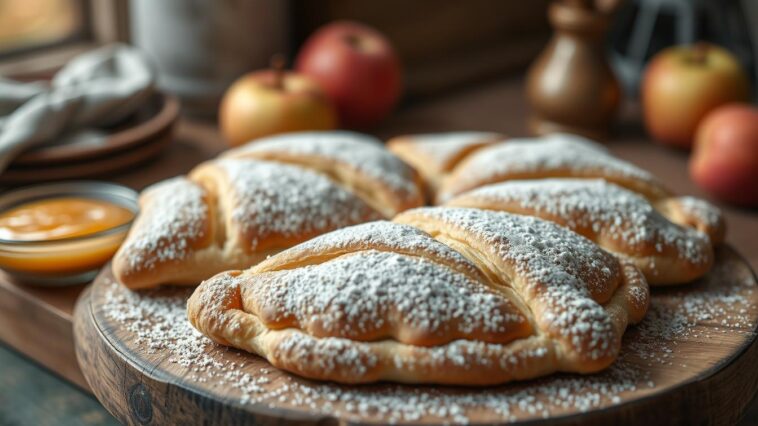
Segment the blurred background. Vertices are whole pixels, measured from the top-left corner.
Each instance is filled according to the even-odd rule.
[[[524,69],[544,47],[551,34],[546,12],[548,0],[471,0],[464,3],[453,0],[379,1],[363,0],[309,0],[288,2],[281,0],[222,0],[211,2],[203,0],[166,0],[158,2],[143,0],[0,0],[0,76],[27,76],[55,69],[77,54],[96,45],[116,41],[129,41],[148,49],[160,67],[162,88],[182,95],[189,109],[196,104],[198,110],[215,111],[211,106],[203,107],[204,102],[213,103],[233,80],[251,69],[266,67],[273,52],[285,52],[290,59],[306,37],[323,24],[338,19],[350,19],[366,23],[384,33],[395,46],[404,66],[407,101]],[[622,5],[614,17],[607,46],[611,62],[627,93],[635,95],[644,62],[666,46],[704,40],[725,46],[738,56],[755,81],[756,75],[755,56],[758,51],[758,2],[745,0],[629,0]]]
[[[752,0],[453,0],[160,0],[0,0],[0,86],[0,126],[35,109],[32,101],[45,99],[37,94],[58,90],[56,80],[69,82],[95,114],[79,113],[78,122],[59,106],[47,104],[44,117],[14,120],[15,130],[0,127],[0,186],[72,178],[114,176],[144,163],[185,140],[172,134],[205,133],[200,152],[177,148],[162,160],[177,163],[170,173],[181,172],[220,151],[271,134],[302,130],[351,129],[371,133],[383,139],[399,134],[473,129],[495,131],[514,136],[569,132],[603,142],[634,141],[641,149],[650,140],[677,151],[679,161],[689,155],[689,174],[698,185],[721,200],[741,205],[758,206],[758,147],[753,142],[758,131],[756,100],[758,84],[758,1]],[[130,96],[137,99],[127,112],[110,111],[97,92],[99,87],[113,87],[136,74],[117,58],[131,51],[146,78],[139,91],[126,96],[117,90],[109,95],[128,105]],[[164,175],[128,182],[138,189]],[[35,123],[59,123],[53,130]]]

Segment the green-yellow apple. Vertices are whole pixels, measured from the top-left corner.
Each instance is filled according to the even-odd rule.
[[[337,119],[335,110],[318,83],[304,75],[280,70],[266,70],[247,74],[235,82],[226,92],[221,102],[219,114],[219,124],[222,133],[232,147],[263,136],[286,132],[308,130],[326,130],[335,128]]]
[[[749,81],[745,72],[736,58],[728,51],[715,45],[704,43],[698,43],[691,46],[677,46],[666,49],[656,55],[647,67],[643,79],[641,91],[644,120],[648,132],[656,139],[662,143],[686,149],[691,148],[698,123],[708,112],[721,105],[732,102],[748,101],[750,92]]]
[[[306,41],[296,60],[296,69],[318,81],[335,104],[342,126],[352,128],[364,128],[372,126],[389,114],[399,99],[402,90],[400,63],[398,57],[389,41],[380,33],[372,28],[359,23],[343,21],[330,24],[320,29]]]
[[[745,206],[758,206],[758,109],[746,104],[730,104],[718,108],[707,115],[697,129],[696,140],[690,162],[690,176],[701,187],[721,200]]]

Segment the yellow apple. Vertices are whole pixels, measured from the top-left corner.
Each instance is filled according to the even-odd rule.
[[[677,46],[666,49],[656,55],[647,67],[643,79],[641,91],[643,112],[646,128],[651,135],[662,143],[682,148],[691,148],[699,121],[709,112],[725,103],[744,101],[749,99],[750,90],[748,77],[738,61],[731,53],[720,47],[705,43],[699,43],[692,46]]]
[[[220,105],[219,122],[221,132],[231,146],[243,144],[251,140],[272,134],[308,130],[327,130],[335,128],[337,120],[335,110],[317,82],[303,75],[279,70],[267,70],[251,73],[240,78],[227,90]]]

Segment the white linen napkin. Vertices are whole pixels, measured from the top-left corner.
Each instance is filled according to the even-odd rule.
[[[58,72],[49,84],[41,82],[26,83],[0,78],[0,173],[20,153],[30,148],[47,144],[70,143],[79,138],[91,138],[95,128],[116,123],[133,113],[148,100],[153,91],[157,76],[155,69],[146,57],[136,48],[122,44],[113,44],[82,54],[71,61]]]

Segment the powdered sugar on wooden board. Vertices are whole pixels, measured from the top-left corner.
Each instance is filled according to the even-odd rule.
[[[324,176],[298,167],[284,164],[244,159],[222,159],[217,161],[216,165],[227,174],[231,187],[231,195],[234,199],[233,208],[229,213],[233,221],[250,241],[250,250],[255,250],[260,240],[265,240],[273,235],[289,237],[319,233],[381,217],[359,198]]]
[[[745,265],[723,262],[718,260],[708,275],[692,284],[690,288],[677,288],[677,291],[664,291],[656,298],[654,292],[653,303],[644,320],[631,336],[627,345],[630,351],[635,354],[648,366],[662,365],[674,367],[687,367],[687,357],[677,356],[677,347],[687,340],[719,344],[720,335],[733,334],[754,336],[758,325],[758,295],[754,275]],[[722,282],[719,277],[734,277],[736,269],[742,272],[741,280],[732,282]]]
[[[616,240],[633,247],[645,248],[651,244],[658,253],[663,252],[665,246],[674,246],[679,257],[696,264],[710,260],[710,252],[705,250],[710,246],[705,235],[691,228],[686,228],[673,224],[662,215],[642,196],[601,179],[542,179],[513,181],[490,185],[471,191],[460,196],[461,201],[468,199],[499,203],[515,203],[521,208],[565,219],[569,229],[591,229],[598,234],[603,233]],[[718,213],[712,218],[707,218],[709,210],[703,201],[688,198],[686,203],[693,211],[702,212],[705,221],[709,220],[718,221]]]
[[[230,151],[225,155],[233,157],[249,153],[272,152],[284,152],[292,154],[321,156],[334,159],[350,166],[372,178],[382,182],[394,191],[404,194],[418,195],[419,190],[416,185],[412,169],[383,147],[381,141],[368,135],[346,131],[329,131],[327,132],[302,132],[282,134],[258,139],[236,149]]]
[[[606,372],[590,375],[557,375],[533,381],[478,389],[392,385],[346,386],[313,382],[280,372],[258,357],[216,345],[193,329],[186,319],[185,304],[192,290],[168,289],[134,293],[111,281],[98,283],[106,301],[101,310],[103,316],[135,354],[130,356],[168,358],[160,367],[183,379],[184,385],[199,389],[231,389],[229,396],[237,398],[240,405],[259,404],[367,422],[405,422],[466,423],[470,421],[510,421],[587,411],[622,403],[632,396],[636,398],[652,394],[689,379],[670,373],[703,362],[681,346],[722,346],[719,335],[744,335],[750,340],[755,327],[758,307],[754,281],[746,267],[732,254],[728,261],[719,261],[711,274],[689,287],[654,292],[650,311],[641,324],[630,329],[625,336],[620,358]],[[727,270],[733,278],[735,269],[743,272],[733,281],[721,281]]]

